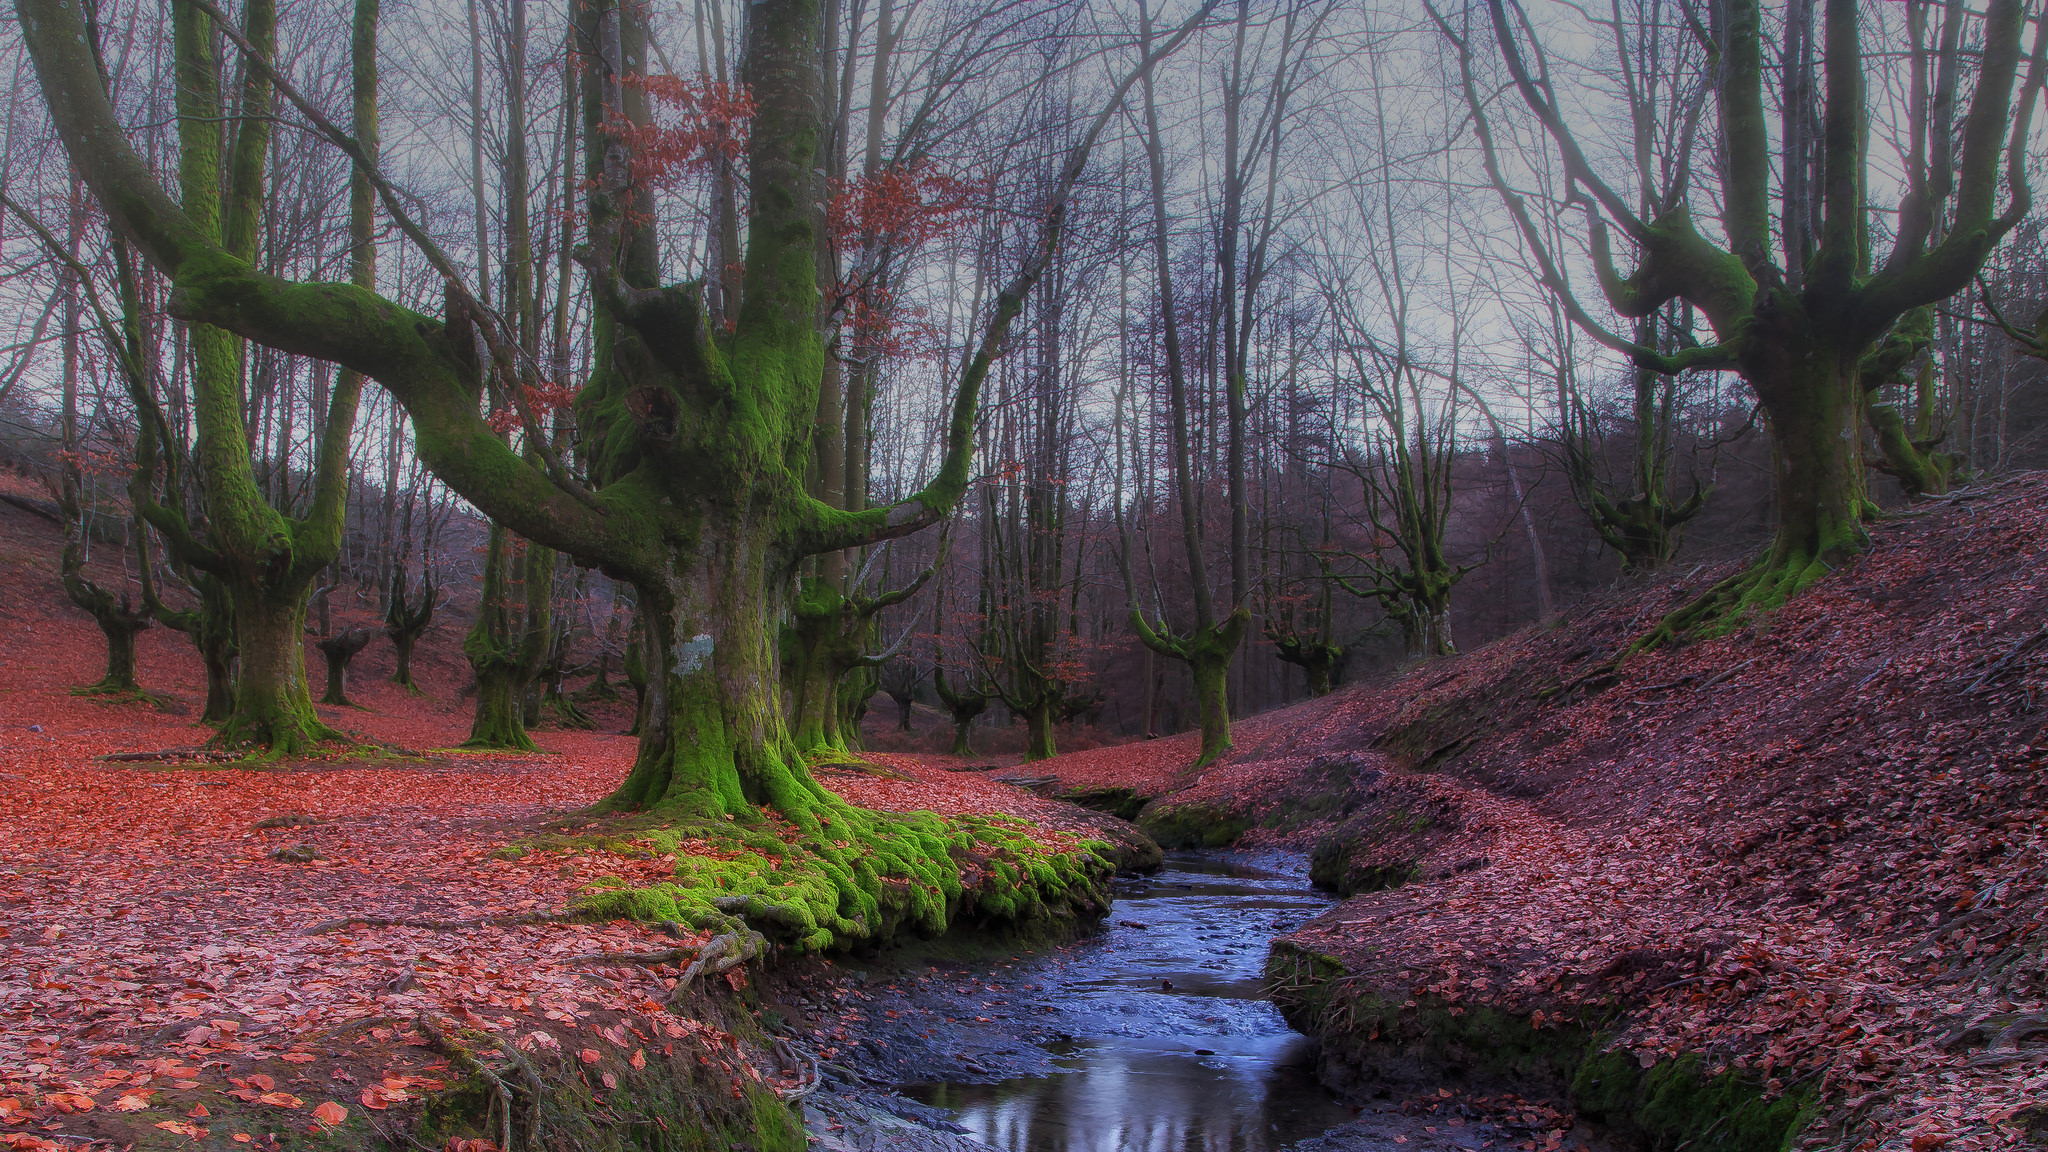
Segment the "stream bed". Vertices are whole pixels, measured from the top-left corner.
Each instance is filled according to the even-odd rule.
[[[995,956],[949,953],[945,942],[838,967],[837,980],[797,1008],[835,1075],[831,1090],[813,1098],[807,1117],[815,1146],[1017,1152],[1347,1152],[1352,1149],[1481,1149],[1502,1135],[1444,1098],[1382,1099],[1363,1107],[1338,1099],[1315,1080],[1312,1043],[1290,1030],[1261,992],[1268,941],[1329,907],[1332,899],[1310,887],[1300,859],[1279,854],[1173,853],[1156,875],[1117,878],[1113,911],[1099,930],[1070,944]]]

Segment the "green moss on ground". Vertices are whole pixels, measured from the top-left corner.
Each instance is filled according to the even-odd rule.
[[[1533,1017],[1478,1004],[1455,1004],[1438,997],[1393,995],[1354,983],[1344,962],[1277,941],[1265,969],[1276,1005],[1291,1026],[1315,1038],[1322,1047],[1325,1078],[1357,1075],[1369,1082],[1435,1082],[1447,1076],[1531,1095],[1568,1099],[1578,1115],[1655,1152],[1785,1152],[1819,1109],[1811,1087],[1771,1095],[1754,1077],[1734,1068],[1713,1071],[1697,1053],[1661,1060],[1645,1068],[1631,1052],[1610,1049],[1604,1027],[1619,1010],[1613,1005],[1579,1006],[1572,1021],[1537,1024]]]
[[[545,1088],[537,1106],[517,1076],[507,1082],[515,1089],[513,1149],[575,1150],[579,1152],[721,1152],[736,1148],[761,1152],[795,1152],[808,1146],[800,1114],[768,1087],[747,1075],[736,1054],[739,1045],[754,1048],[766,1044],[743,1011],[715,1013],[732,1032],[729,1045],[690,1039],[652,1043],[641,1049],[644,1066],[636,1068],[628,1051],[602,1044],[596,1063],[584,1063],[574,1050],[526,1054]],[[473,1075],[431,1098],[410,1135],[413,1147],[445,1148],[453,1138],[499,1140],[502,1129],[496,1087]]]
[[[1140,828],[1163,848],[1218,848],[1230,846],[1252,826],[1252,819],[1216,805],[1198,802],[1173,802],[1162,799],[1146,804],[1136,818]]]
[[[1571,1100],[1581,1116],[1631,1135],[1652,1152],[1672,1152],[1681,1147],[1700,1152],[1783,1152],[1819,1110],[1816,1095],[1810,1086],[1769,1097],[1754,1079],[1733,1068],[1712,1073],[1696,1053],[1660,1061],[1645,1069],[1626,1051],[1603,1051],[1591,1055],[1579,1066],[1571,1087]]]
[[[1033,837],[1030,823],[1008,817],[862,812],[860,826],[843,828],[835,817],[824,819],[819,835],[811,835],[763,810],[754,822],[695,821],[643,828],[629,838],[635,853],[675,854],[675,879],[646,887],[594,885],[576,901],[575,911],[594,917],[677,923],[717,933],[750,927],[789,951],[806,952],[884,944],[902,934],[937,936],[957,922],[1014,926],[1098,916],[1108,908],[1104,885],[1114,869],[1113,849],[1105,841],[1082,841],[1064,850],[1048,849]],[[613,848],[621,838],[615,830],[594,838]],[[557,837],[533,847],[563,847],[570,842]]]
[[[1154,796],[1142,794],[1127,786],[1067,790],[1058,794],[1058,798],[1092,810],[1105,813],[1127,821],[1135,821],[1141,811]]]

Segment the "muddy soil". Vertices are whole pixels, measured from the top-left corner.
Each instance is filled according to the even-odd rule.
[[[776,987],[765,1018],[820,1053],[824,1085],[805,1103],[815,1148],[928,1149],[934,1152],[1176,1152],[1224,1148],[1239,1152],[1352,1152],[1365,1149],[1442,1152],[1511,1146],[1528,1134],[1499,1127],[1464,1099],[1435,1092],[1344,1101],[1316,1082],[1310,1041],[1288,1029],[1262,993],[1260,975],[1269,940],[1329,907],[1331,898],[1310,888],[1302,858],[1274,853],[1172,853],[1156,875],[1118,878],[1111,917],[1092,934],[1065,944],[1004,949],[947,940],[815,969]]]

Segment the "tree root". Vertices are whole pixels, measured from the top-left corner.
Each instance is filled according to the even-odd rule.
[[[755,930],[744,929],[714,937],[699,950],[695,959],[678,979],[669,996],[670,1004],[680,998],[698,977],[720,975],[766,952],[767,939]]]
[[[301,935],[323,934],[351,927],[381,928],[398,927],[440,931],[453,931],[477,927],[518,926],[546,923],[572,923],[575,917],[564,914],[523,913],[515,915],[485,917],[467,920],[444,920],[358,916],[342,917],[320,922],[302,930]]]
[[[479,1059],[468,1047],[452,1038],[448,1033],[436,1025],[428,1014],[422,1013],[416,1017],[416,1025],[435,1047],[448,1056],[453,1064],[486,1080],[494,1089],[499,1106],[500,1136],[499,1147],[509,1152],[512,1148],[512,1132],[513,1102],[511,1091],[502,1079]],[[501,1049],[510,1046],[500,1044]]]
[[[800,1101],[815,1093],[823,1085],[823,1070],[816,1056],[800,1049],[790,1041],[777,1039],[774,1046],[778,1056],[785,1064],[796,1072],[799,1081],[797,1086],[789,1089],[778,1088],[774,1089],[777,1095],[787,1103]],[[807,1061],[810,1067],[810,1075],[807,1083],[803,1077],[803,1066]]]
[[[2007,675],[2017,663],[2023,662],[2035,649],[2048,642],[2048,624],[2023,638],[2012,646],[2003,657],[1998,660],[1963,690],[1963,695],[1972,695]]]
[[[630,953],[588,953],[570,957],[570,963],[590,963],[611,966],[652,966],[675,963],[679,964],[698,955],[700,950],[695,948],[675,948],[650,952]]]

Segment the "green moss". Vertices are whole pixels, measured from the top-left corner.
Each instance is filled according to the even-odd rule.
[[[1069,790],[1061,793],[1059,798],[1092,810],[1106,813],[1127,821],[1135,820],[1142,809],[1154,797],[1141,794],[1130,786]]]
[[[1215,805],[1196,802],[1173,802],[1162,799],[1149,803],[1140,811],[1137,821],[1141,829],[1163,848],[1219,848],[1232,844],[1254,824],[1250,818]]]
[[[1706,1152],[1781,1152],[1789,1146],[1819,1108],[1811,1086],[1770,1097],[1754,1079],[1733,1068],[1711,1073],[1696,1053],[1660,1061],[1645,1069],[1626,1051],[1604,1051],[1589,1056],[1578,1069],[1570,1090],[1573,1104],[1582,1116],[1631,1134],[1653,1152],[1673,1152],[1680,1147]]]
[[[1819,1109],[1810,1086],[1773,1096],[1751,1075],[1733,1068],[1711,1071],[1697,1053],[1659,1061],[1646,1068],[1628,1051],[1610,1049],[1604,1028],[1618,1012],[1614,1005],[1580,1005],[1572,1022],[1536,1025],[1532,1017],[1482,1005],[1358,988],[1344,962],[1281,941],[1269,957],[1266,970],[1276,1004],[1291,1026],[1316,1038],[1339,1066],[1358,1068],[1376,1080],[1457,1078],[1534,1095],[1568,1098],[1579,1116],[1633,1139],[1650,1152],[1784,1152]]]
[[[994,816],[943,819],[931,813],[887,814],[848,808],[819,820],[820,832],[812,836],[764,811],[753,822],[693,821],[646,829],[635,839],[641,850],[676,855],[674,880],[637,888],[609,876],[592,883],[574,902],[579,915],[673,923],[722,932],[745,924],[791,951],[805,952],[885,943],[905,933],[934,937],[963,919],[987,926],[1017,926],[1100,914],[1108,906],[1102,888],[1114,868],[1112,845],[1090,840],[1056,852],[1039,845],[1026,822]]]

